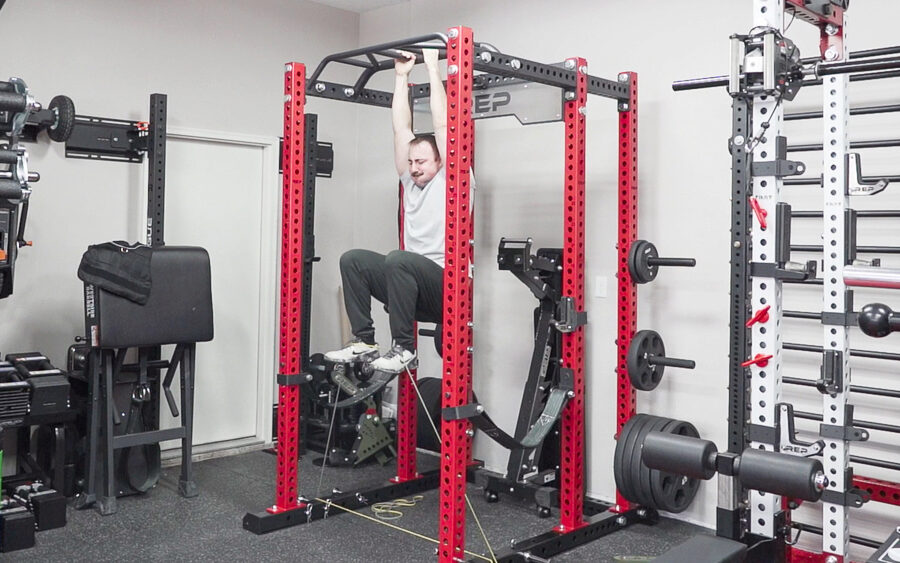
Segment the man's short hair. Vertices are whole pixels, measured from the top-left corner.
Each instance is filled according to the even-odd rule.
[[[434,136],[435,135],[427,134],[424,135],[416,135],[409,143],[410,148],[417,145],[425,143],[429,144],[433,150],[437,161],[441,159],[441,153],[438,148],[436,140]]]

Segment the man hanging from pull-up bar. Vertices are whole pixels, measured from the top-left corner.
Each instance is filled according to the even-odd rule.
[[[354,339],[342,349],[324,354],[327,361],[346,362],[376,357],[370,364],[374,369],[392,373],[415,367],[416,355],[414,328],[415,321],[440,323],[442,316],[445,221],[445,199],[446,179],[439,148],[446,146],[446,95],[438,68],[438,51],[424,48],[423,57],[428,72],[430,87],[430,107],[435,135],[414,136],[408,93],[408,76],[416,62],[415,55],[401,50],[395,65],[395,83],[392,106],[395,163],[403,188],[403,250],[395,250],[385,255],[368,250],[354,249],[343,254],[340,263],[345,305]],[[379,357],[371,311],[371,297],[385,304],[388,309],[393,346],[384,356]]]

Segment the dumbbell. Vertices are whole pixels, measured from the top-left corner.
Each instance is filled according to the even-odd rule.
[[[632,245],[629,252],[628,265],[632,280],[636,283],[641,284],[648,283],[656,278],[660,266],[687,267],[693,267],[697,264],[694,258],[663,258],[659,257],[656,247],[647,240],[636,240]]]
[[[5,553],[35,547],[35,522],[34,515],[24,506],[12,499],[0,500],[0,552]]]
[[[627,364],[628,374],[633,386],[637,389],[647,391],[655,389],[661,381],[666,366],[688,369],[694,369],[696,364],[691,360],[666,357],[664,344],[662,338],[657,332],[650,330],[637,331],[632,339],[627,358]]]
[[[880,303],[872,303],[863,307],[858,314],[858,323],[862,331],[867,335],[874,337],[883,337],[895,331],[900,330],[900,316],[893,312],[891,308],[884,304]]]
[[[642,462],[649,468],[681,474],[692,478],[708,480],[718,472],[738,477],[742,484],[746,488],[809,501],[818,501],[828,482],[820,460],[749,448],[741,454],[719,453],[713,442],[688,436],[658,432],[649,432],[643,442]]]
[[[30,510],[34,516],[35,529],[39,531],[64,527],[66,523],[66,499],[61,493],[54,489],[45,486],[38,481],[30,484],[17,486],[13,498]]]

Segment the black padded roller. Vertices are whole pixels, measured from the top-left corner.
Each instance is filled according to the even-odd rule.
[[[0,91],[0,111],[6,111],[19,112],[23,111],[26,107],[27,100],[25,95],[15,92]]]
[[[23,192],[21,186],[17,181],[9,179],[0,179],[0,199],[21,199],[23,196]]]
[[[823,473],[822,463],[816,459],[801,457],[749,448],[741,454],[738,472],[741,483],[747,488],[809,501],[816,501],[821,497],[822,489],[817,485],[817,481]]]
[[[643,446],[642,461],[647,467],[699,479],[708,480],[716,474],[715,461],[717,450],[713,442],[697,438],[661,432],[650,432],[645,438]]]
[[[13,150],[4,149],[0,149],[0,163],[5,164],[16,164],[18,160],[19,155],[17,151]]]

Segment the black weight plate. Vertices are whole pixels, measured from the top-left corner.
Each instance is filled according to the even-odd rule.
[[[635,333],[629,346],[627,361],[628,376],[634,388],[644,391],[650,391],[656,388],[662,379],[665,365],[651,365],[648,360],[648,356],[665,356],[665,350],[663,340],[657,332],[650,330],[642,330]]]
[[[614,456],[614,476],[617,488],[620,494],[630,501],[637,502],[631,479],[631,460],[638,432],[643,425],[653,419],[658,418],[650,415],[640,414],[635,414],[625,424],[618,438]]]
[[[647,283],[654,280],[658,273],[658,266],[650,266],[648,262],[650,258],[658,258],[658,252],[653,244],[644,240],[636,240],[630,248],[628,261],[629,269],[632,279],[635,283],[642,284]]]
[[[650,470],[642,463],[643,445],[647,435],[653,431],[662,431],[665,426],[671,423],[671,419],[661,417],[657,417],[652,423],[646,425],[642,428],[638,438],[638,442],[639,446],[634,450],[632,466],[633,470],[632,477],[634,481],[634,487],[638,498],[641,505],[656,508],[651,489],[650,476]]]
[[[614,477],[616,481],[617,487],[622,496],[631,501],[636,502],[636,498],[630,477],[630,465],[631,456],[638,431],[648,420],[649,415],[639,414],[635,414],[629,420],[622,429],[617,442],[617,446],[614,458]]]
[[[661,503],[664,498],[655,487],[654,482],[658,488],[660,470],[651,469],[642,464],[642,478],[647,485],[652,502],[652,506],[658,510],[663,510]],[[657,431],[668,433],[672,431],[681,421],[673,419],[667,419],[666,424]]]
[[[623,470],[624,481],[628,487],[629,495],[625,497],[638,504],[643,504],[643,500],[640,489],[639,476],[635,463],[640,463],[640,455],[644,437],[646,434],[646,430],[661,418],[653,415],[641,414],[642,420],[634,429],[626,446]]]
[[[699,480],[676,474],[655,470],[651,470],[650,475],[650,481],[653,498],[658,509],[673,513],[680,513],[689,507],[696,495],[699,487]],[[699,434],[695,427],[688,422],[680,421],[672,421],[672,423],[666,426],[664,431],[673,434],[699,438]]]

